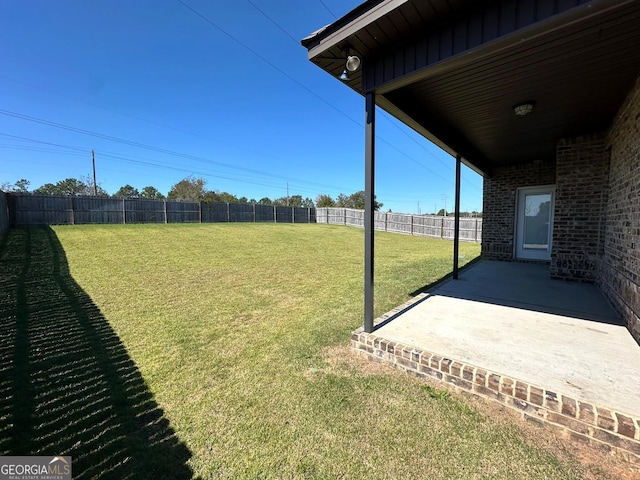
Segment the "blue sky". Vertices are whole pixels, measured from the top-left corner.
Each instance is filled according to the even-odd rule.
[[[91,149],[95,150],[98,183],[111,194],[126,183],[140,189],[151,184],[166,194],[172,185],[188,175],[206,178],[208,188],[257,199],[283,197],[288,193],[314,199],[320,194],[349,194],[364,188],[364,98],[309,62],[299,40],[358,6],[360,0],[182,0],[207,21],[177,0],[1,1],[0,9],[0,184],[28,178],[31,189],[69,177],[83,177],[91,174]],[[454,159],[399,122],[378,111],[376,193],[385,210],[410,213],[429,213],[444,207],[452,211],[454,190]],[[482,210],[482,178],[463,167],[462,210]]]

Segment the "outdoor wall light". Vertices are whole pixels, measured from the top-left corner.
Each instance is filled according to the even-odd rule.
[[[513,106],[514,111],[517,116],[524,116],[532,112],[536,103],[535,101],[527,101]]]
[[[346,69],[350,72],[354,72],[360,67],[361,61],[359,57],[354,55],[349,55],[347,56],[346,65]]]
[[[349,72],[354,72],[360,68],[361,62],[360,58],[355,55],[351,55],[348,49],[346,51],[346,57],[345,68],[339,78],[343,81],[350,81]]]

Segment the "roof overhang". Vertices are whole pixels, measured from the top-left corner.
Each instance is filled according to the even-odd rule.
[[[376,92],[377,105],[453,155],[461,155],[468,166],[486,175],[498,166],[554,159],[557,139],[606,130],[640,72],[640,0],[369,0],[342,18],[304,39],[310,60],[334,77],[339,77],[344,68],[346,50],[361,56],[363,68],[352,74],[347,85],[359,93]],[[535,101],[535,110],[528,115],[516,117],[513,105],[530,100]]]

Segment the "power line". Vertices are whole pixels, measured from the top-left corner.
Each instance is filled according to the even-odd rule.
[[[176,127],[125,112],[120,111],[100,105],[82,100],[47,88],[11,78],[4,75],[0,75],[0,78],[26,86],[34,89],[43,91],[52,94],[83,104],[106,111],[158,126],[207,140],[211,141],[213,140],[209,137]]]
[[[281,26],[263,10],[260,8],[250,0],[247,0],[249,4],[255,8],[257,10],[286,35],[290,38],[296,43],[298,43],[298,40],[297,40],[287,31]]]
[[[335,19],[337,19],[337,17],[333,12],[325,3],[323,0],[319,0],[319,1],[324,7],[334,18]]]
[[[317,186],[334,188],[335,186],[313,182],[270,173],[217,161],[197,156],[174,151],[163,148],[145,144],[95,132],[34,117],[2,109],[0,109],[0,114],[49,126],[65,130],[111,141],[161,153],[213,165],[221,166],[227,168],[255,174],[268,177],[277,178],[284,180],[294,180],[300,183],[304,183]]]
[[[385,112],[381,112],[383,117],[392,125],[404,135],[425,151],[429,155],[449,170],[453,171],[453,166],[448,164],[428,150],[425,146],[410,135],[404,130]],[[251,5],[295,43],[298,44],[298,41],[282,26],[262,9],[256,5],[250,0],[246,0]],[[412,157],[403,152],[400,152],[405,156],[428,171],[435,174],[440,178],[448,182],[452,182],[452,179],[445,179],[431,169]],[[376,136],[377,139],[388,145],[392,148],[399,151],[400,150],[377,135]],[[322,0],[319,0],[332,15],[337,18]],[[471,188],[478,189],[475,185],[471,184],[468,180],[463,179]],[[363,125],[350,117],[347,117],[359,126]],[[219,30],[223,31],[219,26],[215,25]],[[325,103],[332,105],[327,101],[322,99]],[[244,46],[243,42],[237,42]],[[184,4],[181,0],[177,1]],[[256,54],[257,55],[264,60],[260,55]],[[227,33],[228,36],[233,37]],[[267,63],[271,64],[268,60]],[[199,14],[203,19],[203,16]],[[337,111],[338,109],[334,106]]]
[[[134,159],[115,152],[101,150],[99,153],[101,157],[110,158],[121,162],[166,169],[192,174],[202,175],[202,176],[222,179],[278,189],[282,185],[273,183],[264,183],[246,179],[221,175],[203,171],[197,171],[193,169],[187,169],[159,163],[146,159]],[[0,135],[18,140],[53,146],[70,150],[77,151],[83,153],[68,153],[51,151],[51,153],[59,153],[76,156],[83,156],[90,152],[89,149],[77,147],[23,137],[0,132]],[[295,182],[306,183],[321,187],[327,187],[336,192],[346,190],[341,187],[302,181],[294,178]],[[326,192],[315,190],[298,188],[298,191],[311,192],[319,194]],[[13,148],[38,151],[42,150],[30,149],[23,147],[7,147]]]
[[[70,100],[96,108],[144,122],[165,128],[220,144],[230,146],[235,146],[235,145],[215,140],[206,136],[180,128],[124,112],[93,103],[78,99],[44,87],[21,81],[2,75],[0,75],[0,78],[24,85],[30,88],[39,90],[65,98]],[[271,158],[283,160],[283,158],[261,153],[266,158]]]
[[[253,49],[229,33],[205,16],[190,6],[182,0],[176,0],[181,4],[229,38],[240,45],[261,60],[286,77],[296,84],[321,101],[339,113],[350,121],[361,127],[362,127],[362,124],[319,95],[270,61]]]
[[[274,183],[268,183],[221,175],[202,170],[197,170],[177,167],[156,162],[147,159],[133,158],[114,152],[99,150],[100,158],[109,159],[117,163],[136,165],[185,173],[192,175],[197,175],[208,178],[223,179],[244,184],[256,185],[276,189],[282,188],[282,184]],[[25,146],[5,145],[0,145],[0,148],[6,147],[12,149],[43,152],[86,158],[88,149],[30,139],[1,133],[0,134],[5,136],[66,149],[79,152],[63,152],[49,149],[31,148]],[[378,196],[384,196],[385,202],[392,202],[400,204],[413,204],[416,198],[427,203],[437,197],[431,196],[425,196],[421,193],[404,195],[393,192],[384,193],[380,191]],[[345,189],[334,188],[329,191],[310,189],[294,185],[294,190],[304,196],[314,197],[320,194],[330,194],[344,193]],[[108,163],[101,166],[101,171],[108,172],[127,173],[122,168],[112,169]],[[156,176],[151,173],[144,173],[145,177]],[[473,210],[463,206],[461,210]],[[157,178],[166,178],[161,175]],[[443,197],[439,194],[438,198]]]

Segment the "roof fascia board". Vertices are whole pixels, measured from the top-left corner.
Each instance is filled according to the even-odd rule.
[[[319,33],[320,38],[318,43],[311,48],[308,52],[308,57],[310,60],[324,52],[382,17],[399,7],[408,2],[410,0],[386,0],[370,9],[354,20],[341,28],[324,36],[324,31]]]

